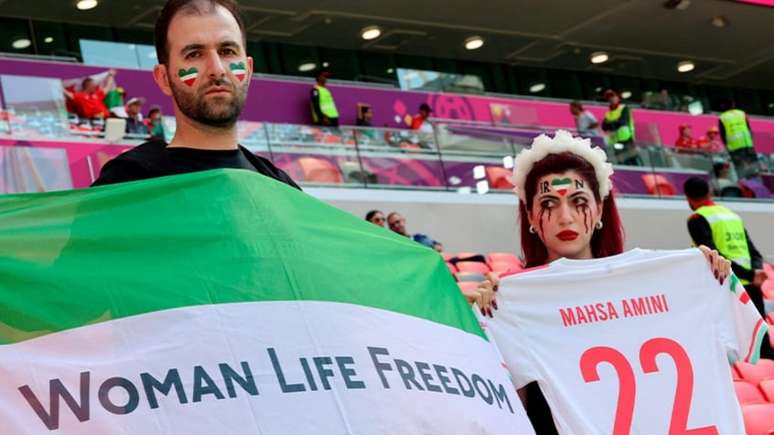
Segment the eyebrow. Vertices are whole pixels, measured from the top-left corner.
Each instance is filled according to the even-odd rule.
[[[180,51],[181,54],[186,54],[187,52],[204,49],[206,46],[200,43],[194,43],[184,46]],[[222,42],[218,44],[218,48],[222,48],[226,47],[231,48],[235,48],[239,49],[240,45],[235,41],[231,40],[227,40]]]
[[[588,192],[579,190],[570,195],[570,197],[575,197],[583,195],[583,196],[587,196],[589,195]]]

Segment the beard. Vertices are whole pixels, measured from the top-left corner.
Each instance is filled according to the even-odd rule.
[[[174,99],[181,112],[191,119],[204,125],[216,128],[227,129],[233,127],[241,114],[246,98],[246,84],[235,84],[225,78],[216,80],[209,80],[206,85],[202,85],[194,90],[187,89],[171,80],[170,85]],[[205,93],[214,86],[225,87],[233,93],[229,96],[219,97],[208,97]]]

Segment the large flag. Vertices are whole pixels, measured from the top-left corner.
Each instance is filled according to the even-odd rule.
[[[510,380],[438,254],[410,240],[381,229],[278,182],[248,171],[218,170],[82,190],[0,197],[0,432],[4,434],[208,434],[533,434]]]

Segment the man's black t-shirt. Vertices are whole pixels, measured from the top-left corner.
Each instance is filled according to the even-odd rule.
[[[234,150],[207,150],[177,147],[168,147],[164,141],[156,140],[144,143],[118,156],[106,164],[102,169],[99,177],[91,186],[104,185],[193,172],[222,168],[244,169],[251,170],[289,185],[301,190],[296,184],[286,173],[275,166],[268,160],[253,154],[248,150],[241,146]]]

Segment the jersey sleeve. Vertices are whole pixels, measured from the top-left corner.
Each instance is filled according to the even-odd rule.
[[[723,343],[730,355],[735,356],[734,359],[755,364],[759,360],[761,344],[768,329],[767,324],[759,314],[744,287],[733,273],[726,281],[723,291],[726,295],[726,320],[720,330]]]

